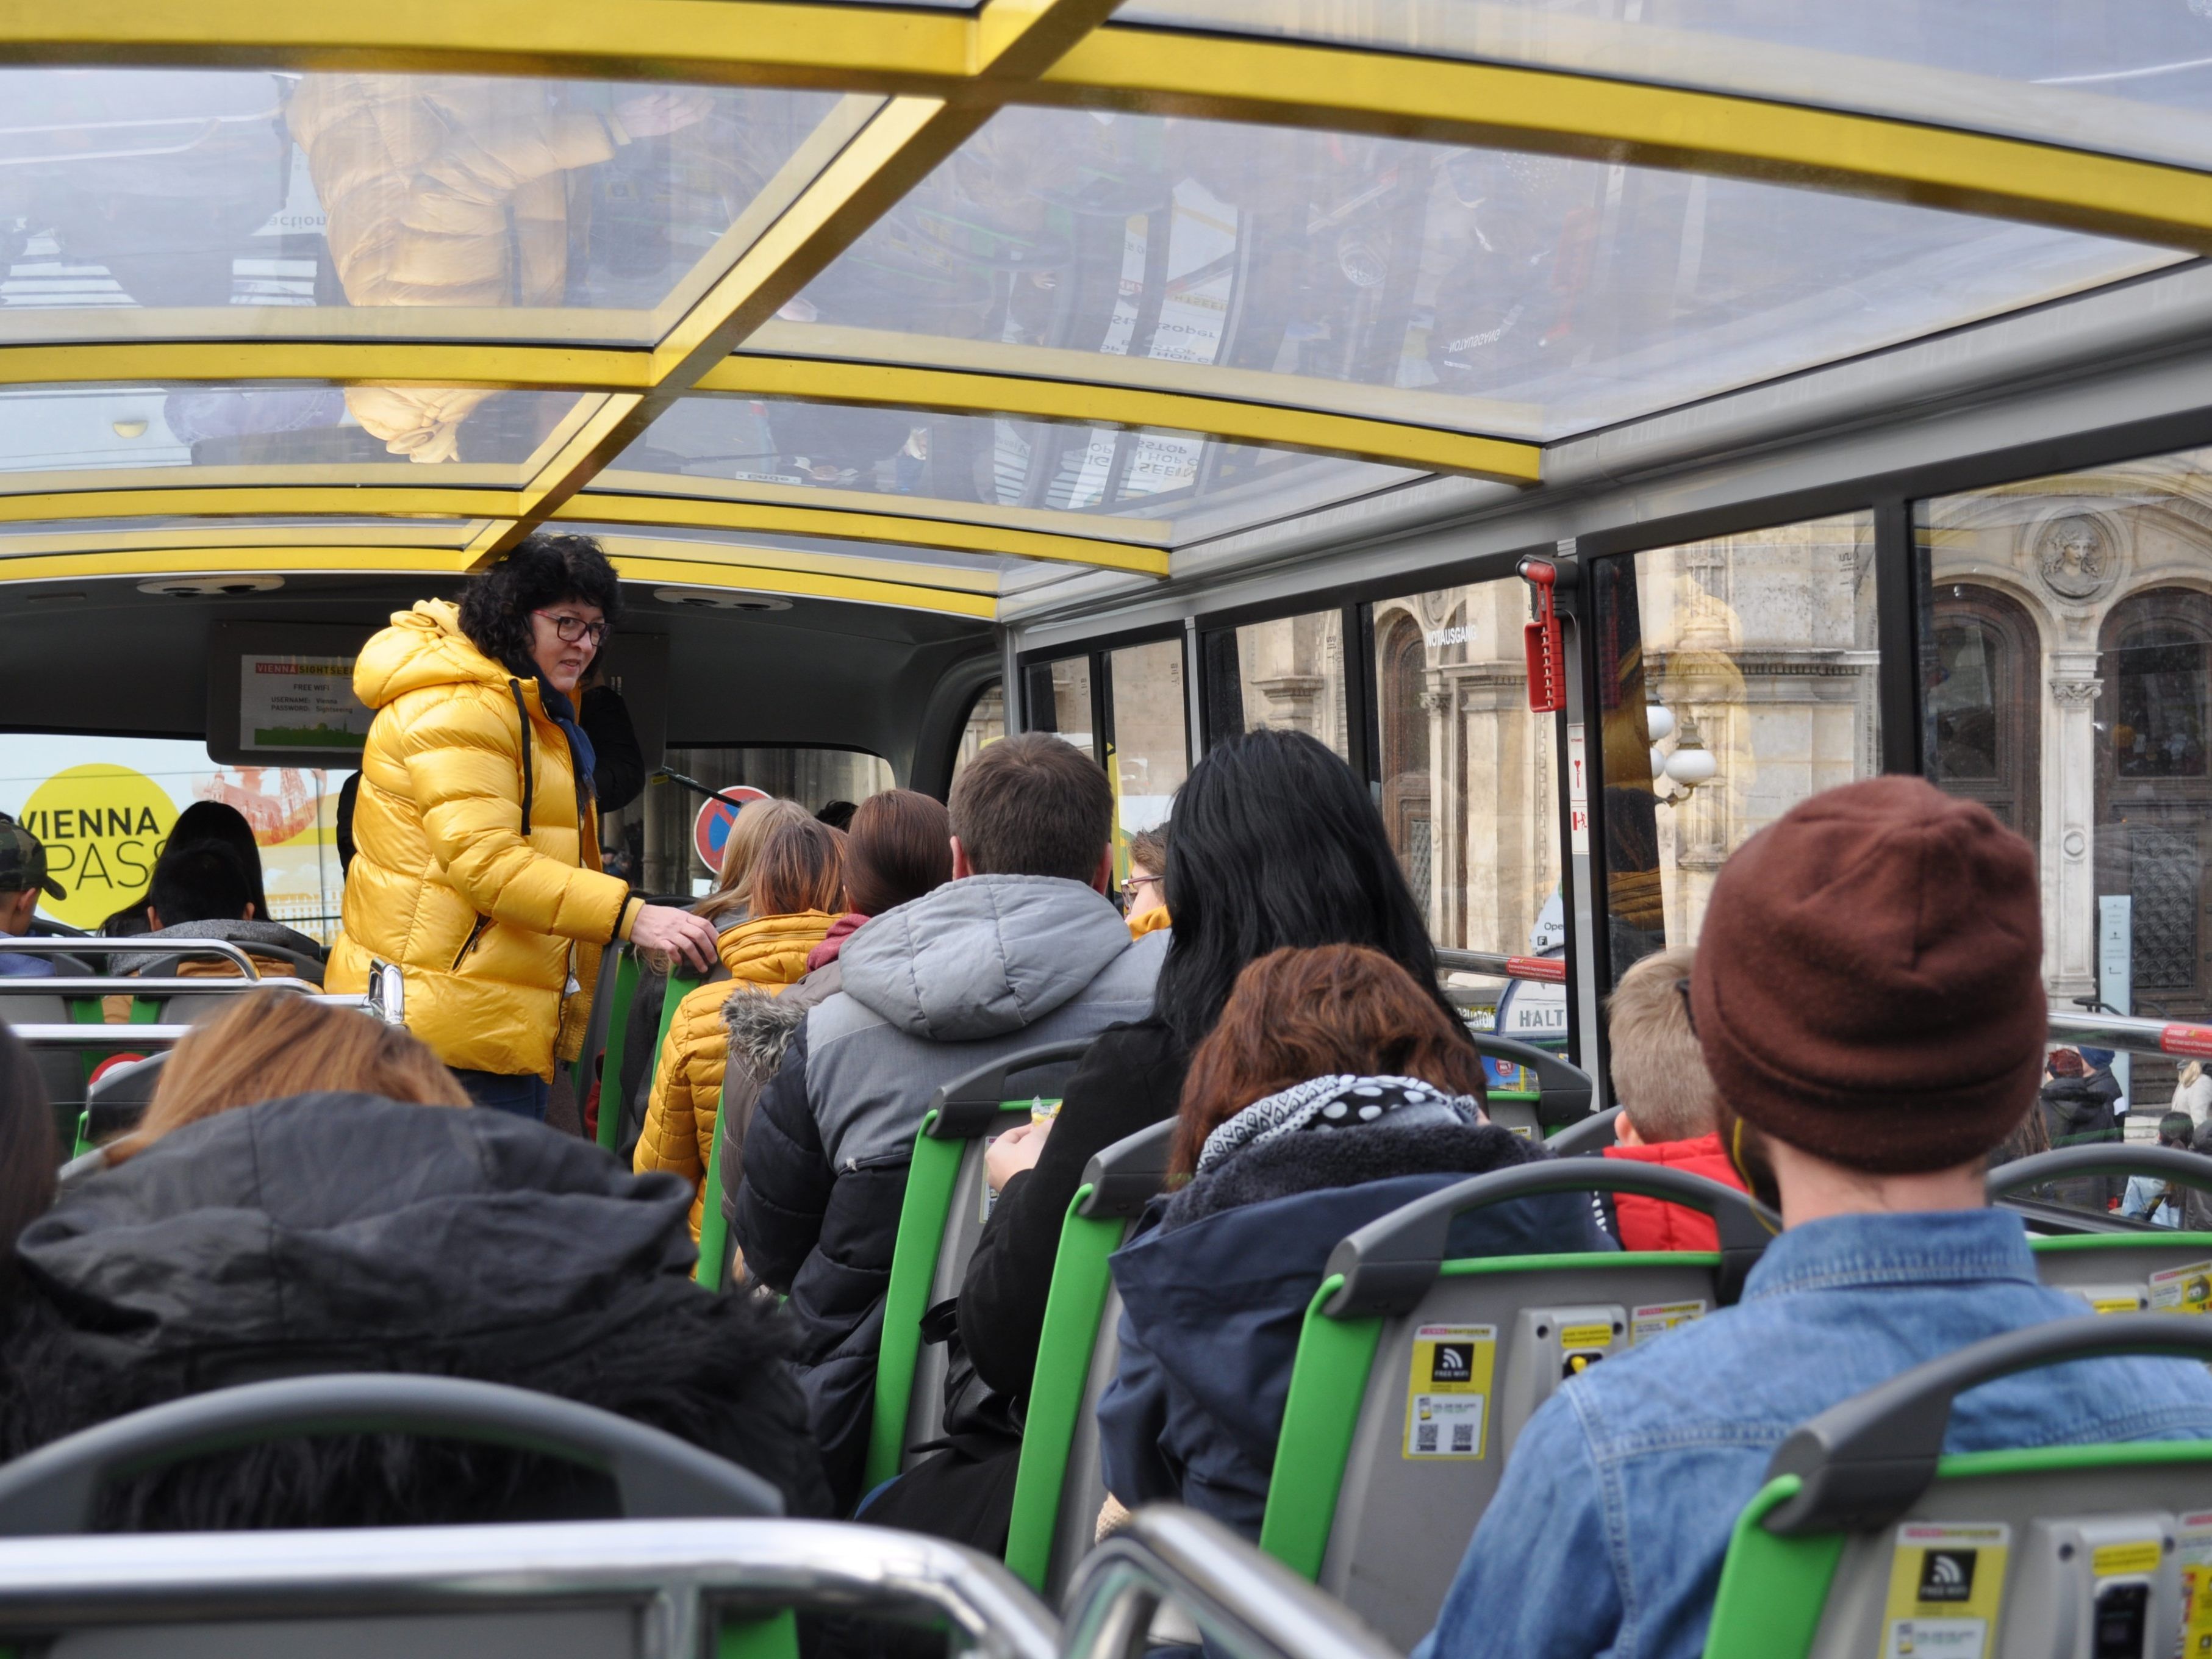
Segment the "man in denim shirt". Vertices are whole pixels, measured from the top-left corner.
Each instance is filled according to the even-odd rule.
[[[1529,1421],[1419,1658],[1698,1658],[1732,1526],[1785,1435],[1812,1416],[1909,1368],[1985,1337],[2088,1311],[2078,1297],[2041,1287],[2020,1218],[1984,1206],[1984,1158],[2035,1104],[2047,1030],[2036,872],[2031,850],[1979,805],[1950,799],[1917,780],[1885,776],[1817,795],[1744,844],[1715,884],[1687,994],[1705,1060],[1726,1106],[1723,1128],[1756,1186],[1778,1204],[1786,1226],[1750,1276],[1742,1300],[1569,1382]],[[2112,1440],[2212,1438],[2212,1376],[2191,1361],[2127,1358],[2081,1362],[1999,1380],[1959,1397],[1946,1443],[1951,1452]]]

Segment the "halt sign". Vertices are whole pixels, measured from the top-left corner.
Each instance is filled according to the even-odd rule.
[[[740,810],[726,800],[710,799],[702,802],[694,823],[694,849],[710,874],[719,874],[728,836]],[[765,792],[748,786],[730,786],[720,793],[744,804],[771,799]]]

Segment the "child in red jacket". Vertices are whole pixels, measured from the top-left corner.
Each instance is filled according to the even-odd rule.
[[[1612,1075],[1622,1110],[1615,1121],[1616,1144],[1604,1156],[1665,1165],[1743,1189],[1744,1182],[1717,1134],[1717,1099],[1688,1012],[1687,990],[1694,952],[1690,947],[1673,947],[1644,957],[1624,972],[1607,1005]],[[1715,1223],[1701,1212],[1625,1192],[1613,1196],[1607,1206],[1616,1237],[1624,1250],[1713,1250],[1718,1247]]]

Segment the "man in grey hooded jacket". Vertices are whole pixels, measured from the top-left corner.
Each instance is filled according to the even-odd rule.
[[[1060,738],[1027,732],[988,746],[956,781],[950,802],[954,881],[868,921],[842,951],[842,990],[810,1011],[760,1097],[746,1133],[732,1226],[749,1279],[788,1294],[812,1425],[841,1505],[855,1500],[866,1455],[884,1301],[914,1139],[934,1092],[945,1083],[1012,1052],[1095,1032],[1148,1013],[1166,934],[1134,940],[1110,900],[1112,798],[1103,771]]]

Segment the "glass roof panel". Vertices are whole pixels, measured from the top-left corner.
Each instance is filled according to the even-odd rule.
[[[272,515],[248,517],[197,517],[146,515],[128,518],[12,521],[0,519],[0,557],[62,552],[158,552],[189,550],[195,563],[230,552],[290,549],[378,547],[459,550],[466,547],[488,523],[485,520]]]
[[[2184,0],[1871,0],[1843,5],[1771,0],[1127,0],[1115,21],[1329,41],[1430,55],[1490,60],[1887,115],[2201,167],[2212,164],[2212,6]]]
[[[1394,140],[1084,111],[1003,111],[747,343],[750,350],[955,366],[1184,389],[1509,436],[1566,436],[2177,262],[2170,252],[1923,209],[1741,181]]]
[[[732,260],[756,229],[745,210],[780,204],[817,164],[805,142],[840,100],[831,94],[446,76],[200,70],[0,70],[0,241],[9,263],[0,286],[0,340],[256,333],[314,336],[651,340]]]
[[[237,483],[359,482],[517,486],[586,404],[596,408],[602,398],[567,392],[505,392],[415,386],[334,386],[312,384],[146,386],[91,385],[0,388],[0,474],[53,473],[56,489],[86,487],[85,473],[189,467],[202,483],[209,469],[225,469]],[[32,487],[18,477],[11,487]]]
[[[1285,454],[1176,432],[1118,429],[1006,416],[968,416],[730,397],[695,397],[678,401],[599,481],[602,488],[650,485],[641,475],[673,475],[747,483],[746,499],[922,514],[1090,535],[1115,535],[1114,520],[1134,520],[1133,538],[1152,543],[1183,540],[1194,523],[1214,534],[1421,477],[1413,471],[1333,458]],[[1285,505],[1285,489],[1295,490],[1298,505]]]

